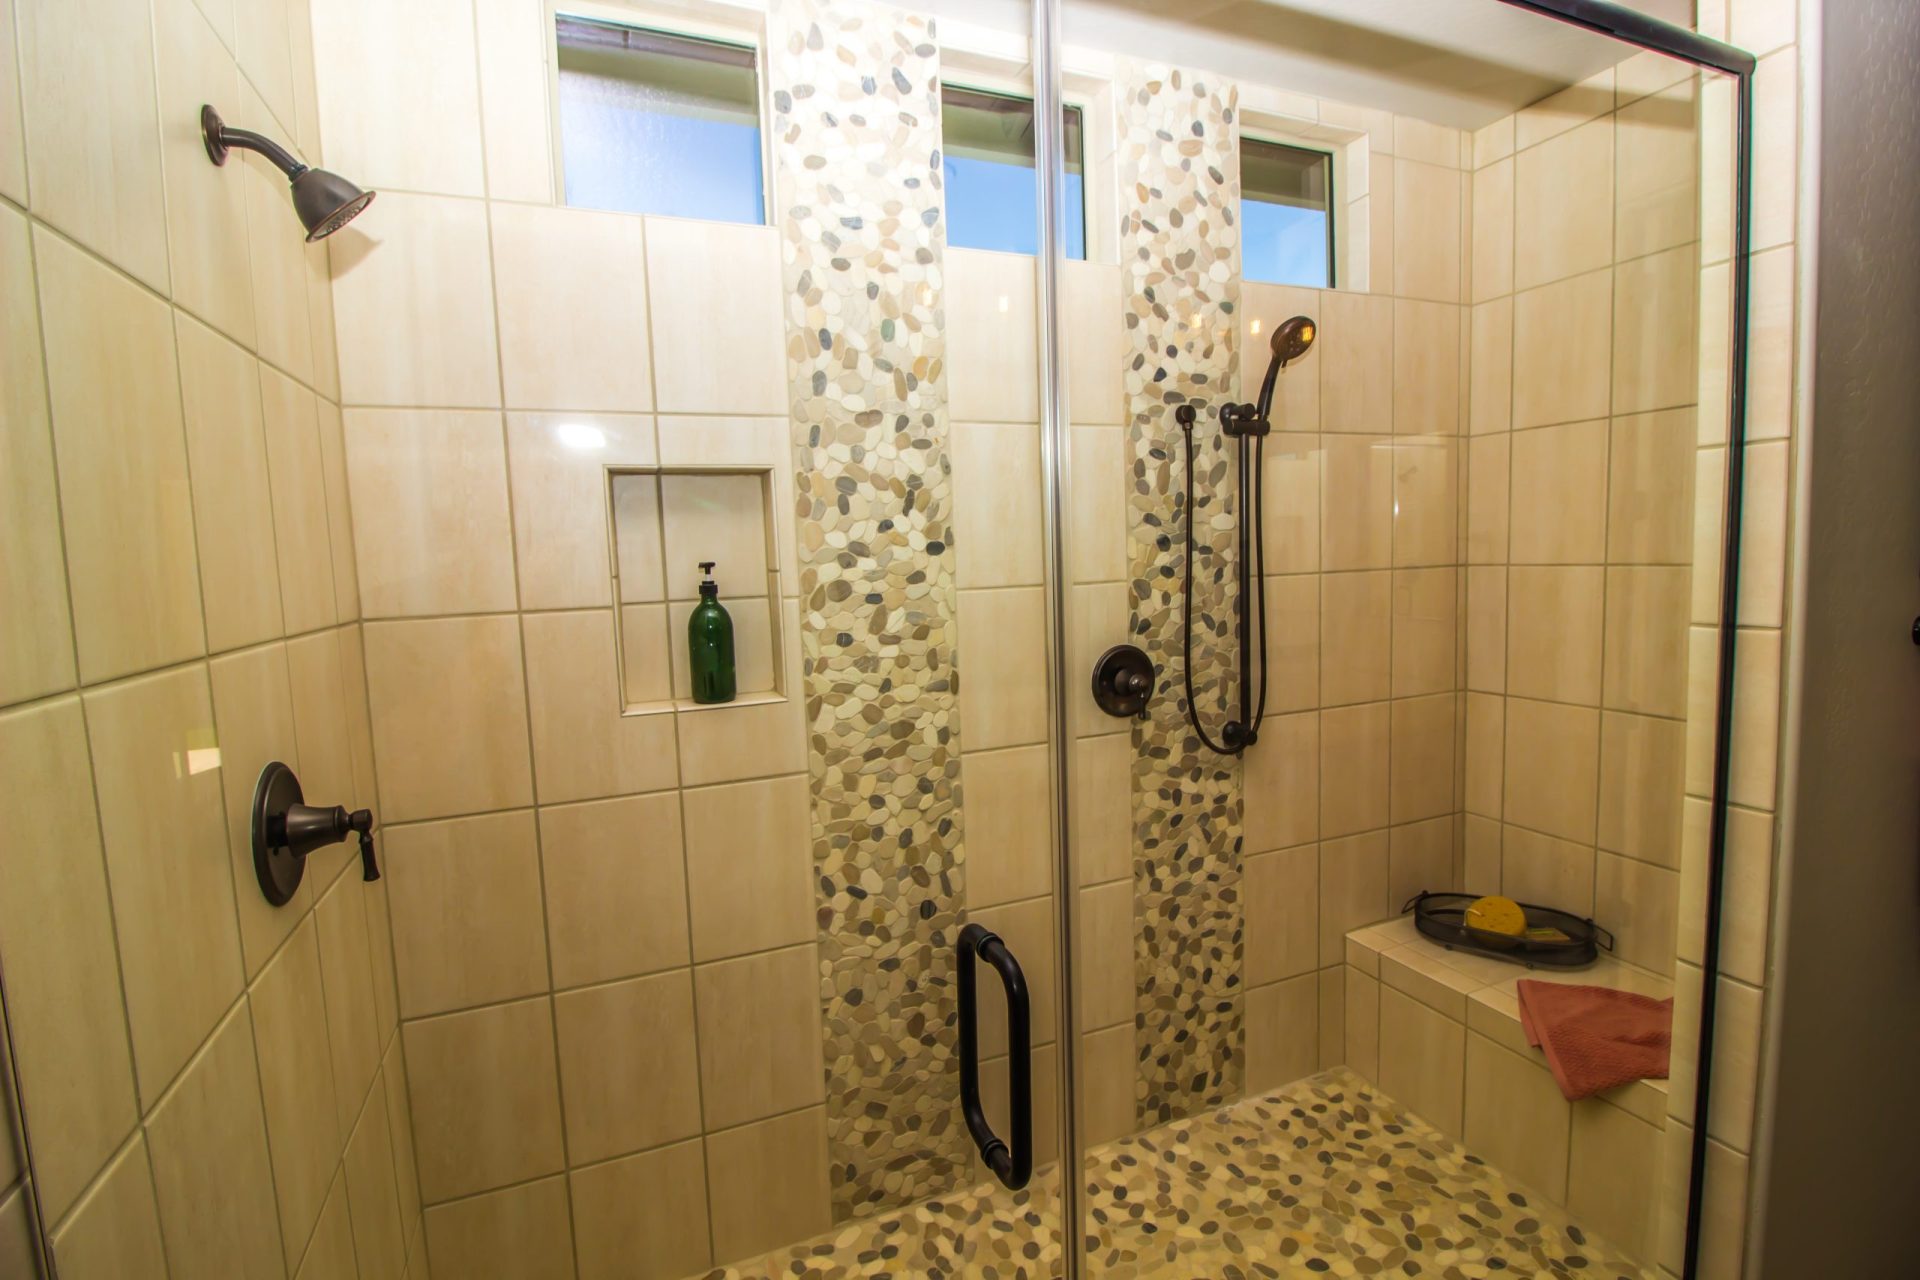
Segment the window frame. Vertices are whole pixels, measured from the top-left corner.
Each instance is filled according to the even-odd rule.
[[[1239,213],[1243,239],[1242,262],[1242,280],[1249,283],[1270,284],[1286,287],[1336,289],[1341,287],[1343,274],[1340,270],[1341,207],[1340,190],[1341,150],[1333,144],[1311,142],[1276,131],[1256,126],[1240,130],[1241,181],[1240,202],[1243,207],[1248,201],[1244,180],[1244,149],[1247,142],[1312,154],[1319,157],[1326,167],[1326,284],[1317,286],[1300,284],[1296,281],[1273,281],[1257,279],[1246,273],[1244,243],[1246,221],[1243,213]]]
[[[542,13],[547,80],[547,98],[554,205],[564,208],[575,207],[567,203],[559,78],[558,19],[566,18],[648,32],[680,39],[750,48],[753,53],[759,140],[761,219],[758,224],[732,223],[728,225],[774,226],[776,211],[771,145],[772,121],[766,61],[767,45],[766,14],[731,5],[700,0],[675,6],[613,3],[608,0],[546,0]],[[683,221],[711,222],[720,220],[616,210],[637,217],[676,217]]]

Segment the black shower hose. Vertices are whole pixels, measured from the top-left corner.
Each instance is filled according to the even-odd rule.
[[[1249,554],[1255,563],[1254,586],[1260,647],[1258,697],[1250,710],[1247,692],[1249,673],[1243,670],[1237,682],[1244,727],[1237,741],[1227,742],[1233,733],[1222,734],[1223,741],[1216,744],[1202,723],[1192,684],[1192,615],[1194,540],[1194,447],[1192,423],[1182,422],[1185,445],[1185,535],[1183,589],[1183,679],[1189,718],[1201,743],[1218,755],[1241,755],[1256,738],[1265,714],[1268,678],[1266,662],[1267,624],[1264,563],[1263,435],[1237,437],[1237,458],[1243,501],[1252,506],[1252,548],[1244,512],[1238,524],[1239,559],[1237,567],[1236,634],[1244,665],[1251,664],[1246,605]]]

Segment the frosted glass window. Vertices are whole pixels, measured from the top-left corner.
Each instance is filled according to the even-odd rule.
[[[942,85],[942,152],[949,245],[1033,254],[1038,249],[1038,199],[1034,144],[1034,109],[1031,99]],[[1063,138],[1066,153],[1062,216],[1066,257],[1085,259],[1084,176],[1081,112],[1076,107],[1063,108]]]
[[[755,49],[746,46],[564,16],[556,19],[560,124],[566,204],[638,213],[757,224],[767,221]]]
[[[1327,153],[1243,137],[1241,141],[1241,201],[1243,276],[1249,280],[1319,288],[1334,286],[1331,157]]]

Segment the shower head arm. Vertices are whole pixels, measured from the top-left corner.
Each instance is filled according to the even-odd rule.
[[[273,140],[253,131],[226,126],[217,111],[210,105],[203,105],[201,116],[203,137],[208,155],[215,165],[224,165],[231,148],[250,150],[267,157],[290,180],[307,171],[308,167]]]

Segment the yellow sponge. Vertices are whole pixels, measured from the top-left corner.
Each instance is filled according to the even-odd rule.
[[[1481,932],[1519,937],[1527,929],[1524,910],[1517,902],[1507,897],[1494,895],[1481,897],[1468,906],[1463,920],[1467,927]]]

